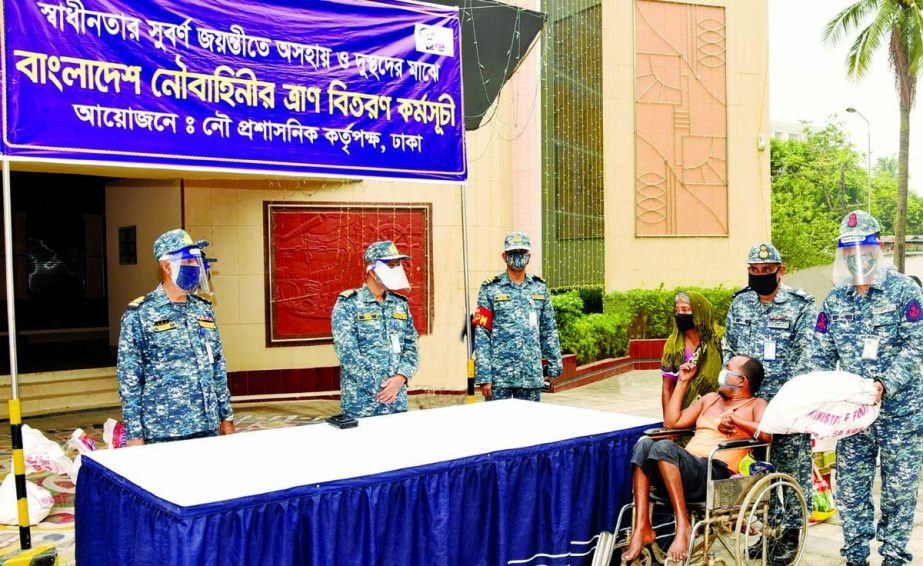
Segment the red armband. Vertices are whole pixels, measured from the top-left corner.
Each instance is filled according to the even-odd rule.
[[[479,306],[473,316],[473,322],[476,326],[480,326],[486,330],[490,331],[492,328],[492,310]]]

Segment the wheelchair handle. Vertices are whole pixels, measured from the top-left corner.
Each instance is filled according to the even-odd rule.
[[[678,429],[660,428],[653,428],[643,431],[644,436],[659,439],[694,435],[695,430],[692,428]]]
[[[737,439],[733,440],[724,441],[718,444],[718,449],[722,450],[740,448],[754,448],[768,445],[768,443],[751,439]]]

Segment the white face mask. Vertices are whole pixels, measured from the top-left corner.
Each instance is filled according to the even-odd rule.
[[[377,260],[372,269],[379,280],[388,290],[399,290],[409,288],[410,285],[402,265],[398,265],[394,267],[390,267],[383,262]]]

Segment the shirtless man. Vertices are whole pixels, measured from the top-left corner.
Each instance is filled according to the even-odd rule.
[[[686,447],[682,448],[671,440],[654,440],[642,437],[635,446],[632,454],[635,528],[623,559],[626,563],[637,558],[644,547],[654,542],[656,537],[650,521],[649,508],[649,494],[652,483],[668,494],[676,518],[676,533],[667,554],[671,561],[685,561],[691,528],[685,500],[700,501],[705,499],[708,455],[721,441],[753,438],[767,403],[764,399],[755,397],[764,377],[763,365],[757,360],[744,355],[731,358],[719,376],[719,391],[702,396],[683,411],[680,404],[695,373],[695,366],[688,362],[680,367],[679,379],[665,413],[664,426],[672,430],[695,426],[696,432]],[[739,462],[748,451],[741,449],[720,451],[712,463],[712,479],[725,479],[738,472]],[[759,441],[771,442],[771,434],[759,433]]]

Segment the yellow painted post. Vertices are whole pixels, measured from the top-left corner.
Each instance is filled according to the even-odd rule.
[[[28,503],[27,499],[25,471],[21,425],[21,417],[20,402],[18,398],[9,399],[9,408],[12,445],[12,451],[15,485],[17,500],[18,517],[21,549],[31,549],[31,535],[29,523]]]
[[[475,361],[473,356],[470,356],[467,361],[467,403],[472,403],[476,402],[475,389]]]

